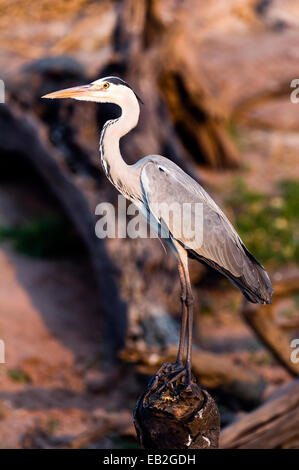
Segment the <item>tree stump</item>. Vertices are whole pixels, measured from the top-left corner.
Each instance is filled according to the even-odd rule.
[[[173,370],[174,363],[164,363],[151,379],[144,394],[138,399],[134,414],[134,422],[139,442],[142,448],[147,449],[194,449],[217,448],[220,429],[220,419],[218,409],[214,401],[207,391],[201,388],[196,382],[193,375],[189,385],[184,384],[184,380],[178,379],[174,382],[167,380],[170,376],[169,370]]]

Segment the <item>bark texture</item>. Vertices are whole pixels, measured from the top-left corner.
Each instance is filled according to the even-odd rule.
[[[135,411],[134,420],[139,442],[142,448],[149,449],[194,449],[217,448],[220,428],[220,421],[218,409],[214,401],[207,391],[199,387],[193,377],[190,385],[186,386],[180,381],[170,384],[166,382],[164,374],[170,364],[165,362],[149,383],[146,391],[138,400]]]

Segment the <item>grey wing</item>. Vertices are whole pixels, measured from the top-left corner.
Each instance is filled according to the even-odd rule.
[[[190,257],[194,257],[218,270],[236,284],[248,299],[254,302],[267,302],[271,301],[272,287],[269,279],[263,268],[248,251],[235,230],[225,215],[208,194],[198,183],[180,169],[177,165],[162,157],[157,157],[152,161],[148,161],[143,167],[141,174],[141,181],[145,202],[151,214],[156,220],[169,228],[170,235],[184,246]],[[193,233],[196,228],[201,233]]]

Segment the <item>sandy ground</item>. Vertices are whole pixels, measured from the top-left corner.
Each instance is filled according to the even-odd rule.
[[[5,364],[0,364],[0,448],[31,447],[47,447],[64,445],[101,419],[104,410],[109,412],[127,410],[129,406],[133,407],[134,401],[128,402],[131,392],[135,397],[136,385],[126,368],[116,368],[112,375],[107,363],[102,359],[101,342],[102,334],[98,298],[90,284],[86,281],[90,276],[87,267],[68,261],[46,261],[34,260],[13,252],[9,247],[0,249],[0,336],[5,342]],[[113,441],[106,439],[100,441],[99,446],[113,447]],[[116,380],[120,387],[112,387]],[[126,394],[121,393],[125,386]],[[97,383],[96,394],[94,388]]]
[[[47,447],[62,445],[89,428],[102,414],[103,410],[118,411],[128,407],[128,398],[130,394],[130,385],[126,385],[127,394],[124,398],[120,391],[126,378],[135,386],[128,373],[124,374],[122,369],[115,368],[112,378],[108,365],[103,359],[100,302],[88,261],[80,257],[69,260],[57,260],[35,259],[16,252],[9,243],[1,243],[0,254],[0,338],[5,342],[5,363],[0,365],[0,448],[31,447]],[[0,188],[0,214],[1,224],[19,221],[31,215],[36,215],[45,209],[45,203],[32,195],[28,189],[13,183]],[[120,388],[111,389],[111,381],[119,380]],[[101,446],[114,446],[108,439],[108,444],[102,441]],[[49,441],[53,435],[56,440],[54,444]],[[94,383],[97,383],[97,393],[94,393]]]

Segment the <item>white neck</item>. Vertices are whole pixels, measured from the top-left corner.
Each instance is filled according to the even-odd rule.
[[[138,101],[133,91],[128,88],[128,92],[116,102],[121,108],[122,112],[120,117],[114,120],[108,121],[103,128],[100,139],[100,146],[101,162],[107,177],[118,190],[127,196],[126,192],[130,192],[130,180],[132,179],[131,166],[126,164],[122,157],[120,150],[120,139],[136,126],[138,122],[140,110]]]

